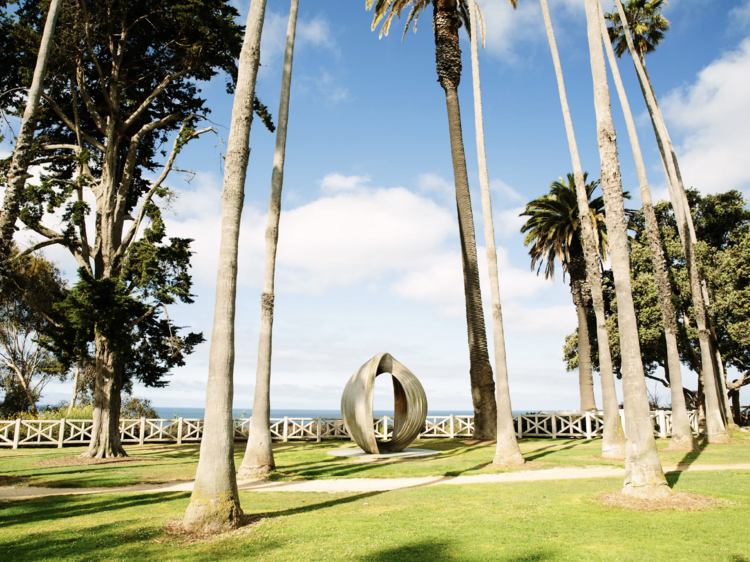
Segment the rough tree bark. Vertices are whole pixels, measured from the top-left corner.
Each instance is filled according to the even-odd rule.
[[[469,348],[471,389],[475,415],[475,438],[485,440],[495,439],[497,428],[497,407],[495,399],[495,385],[489,358],[479,278],[475,235],[461,125],[460,107],[457,93],[462,67],[458,33],[459,17],[456,7],[456,0],[433,0],[436,64],[439,83],[445,92],[450,138],[460,237],[465,297]]]
[[[706,403],[706,440],[710,443],[727,443],[729,439],[724,422],[719,397],[720,388],[713,362],[713,354],[703,293],[694,247],[695,240],[690,213],[683,186],[675,165],[676,156],[667,132],[666,127],[640,58],[636,51],[624,9],[620,0],[615,0],[621,18],[624,34],[639,77],[648,108],[657,132],[657,140],[663,155],[663,162],[668,173],[667,181],[688,268],[696,322],[699,334],[702,369],[706,383],[704,387]]]
[[[0,283],[4,279],[16,223],[19,214],[20,200],[28,175],[28,168],[32,159],[31,146],[36,126],[36,118],[43,87],[44,79],[48,60],[53,47],[52,42],[56,24],[62,0],[52,0],[49,9],[40,45],[35,68],[21,125],[12,156],[3,203],[2,212],[0,216]]]
[[[604,13],[599,3],[599,18],[602,36],[618,94],[621,103],[633,152],[639,183],[648,239],[652,260],[656,287],[664,324],[672,405],[672,435],[669,449],[677,451],[697,451],[697,443],[694,438],[689,421],[684,397],[681,373],[681,367],[677,342],[677,325],[676,316],[672,302],[672,293],[668,275],[668,268],[663,249],[655,212],[653,206],[644,162],[633,117],[619,71],[604,17]]]
[[[601,162],[601,184],[605,202],[606,220],[612,266],[615,282],[622,363],[624,407],[627,440],[626,455],[626,472],[623,493],[649,498],[660,497],[671,493],[663,473],[656,447],[640,350],[638,330],[631,289],[631,285],[628,238],[614,125],[612,120],[610,100],[599,19],[599,0],[585,0],[588,37],[593,81],[598,143]]]
[[[469,0],[472,30],[471,35],[471,53],[477,149],[485,239],[491,291],[495,364],[497,387],[497,444],[493,464],[501,466],[518,466],[526,463],[518,446],[514,425],[509,390],[506,352],[499,285],[497,258],[485,146],[478,55],[478,42],[479,26],[476,15],[476,6],[474,0]]]
[[[580,411],[597,411],[595,399],[593,375],[591,362],[590,343],[587,316],[589,304],[591,300],[591,294],[586,281],[586,265],[582,247],[575,244],[569,249],[570,261],[567,272],[570,276],[570,286],[572,298],[577,310],[578,326],[579,389],[580,399]]]
[[[285,157],[295,34],[299,0],[292,0],[289,18],[281,89],[276,142],[274,157],[267,229],[265,235],[266,246],[264,284],[261,299],[261,321],[255,391],[252,415],[246,452],[239,473],[240,477],[262,476],[276,469],[272,449],[270,425],[270,388],[272,349],[272,338],[274,299],[274,281]]]
[[[574,172],[579,211],[581,218],[582,242],[586,264],[586,276],[591,293],[592,303],[596,317],[604,417],[602,455],[607,458],[625,458],[625,437],[620,417],[607,330],[598,257],[598,245],[592,219],[589,212],[588,199],[579,155],[568,104],[559,56],[546,0],[540,0],[542,7],[548,39],[555,69],[563,114]]]
[[[219,532],[236,527],[242,523],[244,516],[239,502],[234,461],[234,425],[232,420],[235,321],[238,244],[246,174],[249,155],[249,140],[256,80],[260,57],[260,45],[266,5],[266,0],[252,0],[248,14],[246,32],[240,57],[226,157],[222,201],[221,241],[217,274],[214,321],[209,354],[209,372],[207,385],[204,430],[194,488],[184,519],[184,527],[189,530],[206,533]]]

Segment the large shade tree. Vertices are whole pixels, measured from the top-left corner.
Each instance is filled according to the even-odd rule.
[[[596,410],[590,348],[589,344],[588,313],[590,306],[591,292],[586,279],[586,267],[581,238],[581,222],[579,216],[574,174],[568,174],[567,180],[562,178],[550,184],[549,193],[526,204],[525,210],[521,215],[529,218],[520,230],[526,234],[524,245],[530,246],[531,268],[539,274],[543,267],[545,279],[554,279],[555,261],[559,261],[563,270],[563,277],[568,273],[572,298],[577,311],[578,325],[578,359],[580,404],[581,411]],[[599,184],[598,180],[585,184],[591,217],[594,222],[599,243],[599,256],[606,256],[608,243],[604,217],[604,204],[602,196],[591,199]],[[586,183],[587,172],[583,176]]]
[[[459,226],[469,347],[471,389],[475,415],[475,437],[479,439],[495,439],[497,429],[497,408],[492,368],[489,358],[487,338],[482,304],[475,234],[461,124],[460,108],[457,90],[461,79],[462,67],[458,30],[461,25],[471,26],[467,0],[367,0],[366,6],[368,10],[374,8],[373,30],[382,22],[380,36],[387,34],[394,17],[400,17],[405,8],[409,9],[404,35],[413,21],[416,26],[419,15],[429,7],[433,7],[433,27],[435,39],[436,68],[439,82],[444,91],[446,101]]]
[[[167,333],[161,342],[176,352],[186,342],[171,332],[166,319],[160,317],[164,305],[177,301],[190,302],[189,239],[167,238],[159,203],[167,201],[171,193],[165,183],[182,148],[193,139],[210,130],[195,128],[196,121],[208,111],[197,84],[221,73],[234,77],[242,30],[235,22],[236,10],[224,1],[182,2],[67,0],[61,10],[45,83],[31,166],[43,166],[42,184],[26,188],[19,218],[40,240],[21,253],[30,253],[53,244],[67,249],[79,268],[79,281],[64,308],[59,309],[61,330],[76,332],[78,340],[93,338],[92,361],[95,369],[94,422],[91,445],[86,455],[100,457],[125,455],[119,440],[120,393],[128,377],[127,353],[135,337],[141,345],[156,345],[154,330]],[[37,37],[45,4],[36,0],[23,0],[18,4],[12,29],[21,69],[18,80],[22,82],[36,62]],[[59,229],[51,228],[52,213],[62,223]],[[171,152],[160,149],[174,136]]]

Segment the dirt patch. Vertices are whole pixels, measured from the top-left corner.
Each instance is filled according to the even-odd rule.
[[[163,526],[164,533],[173,537],[182,539],[183,544],[189,544],[203,542],[212,542],[229,538],[238,538],[248,533],[261,524],[262,520],[256,517],[244,516],[243,520],[238,528],[222,533],[210,534],[198,533],[186,530],[183,525],[183,520],[181,519],[170,521]],[[162,542],[158,538],[155,542]]]
[[[68,456],[46,459],[42,460],[37,463],[36,467],[52,467],[75,466],[101,465],[106,464],[115,464],[139,462],[159,460],[153,457],[115,457],[102,459],[88,458],[84,458],[77,456]]]
[[[26,482],[29,478],[29,476],[18,476],[4,475],[0,475],[0,486],[14,486]]]
[[[675,492],[666,498],[650,500],[617,493],[603,494],[597,500],[608,507],[618,507],[634,511],[704,511],[733,504],[733,502],[708,496],[679,492]]]

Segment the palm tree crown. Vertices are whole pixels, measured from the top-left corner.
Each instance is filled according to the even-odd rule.
[[[666,5],[666,0],[630,0],[625,8],[626,14],[633,38],[636,51],[641,58],[654,51],[664,37],[665,32],[669,30],[670,23],[660,12]],[[619,13],[615,11],[604,17],[610,22],[609,32],[616,55],[620,57],[629,50],[623,32],[623,28]]]
[[[551,184],[549,193],[528,203],[525,210],[521,215],[530,217],[520,230],[526,234],[525,245],[530,246],[531,269],[537,269],[538,274],[544,265],[545,277],[554,279],[555,257],[561,262],[564,274],[569,271],[573,259],[582,253],[580,217],[578,209],[574,174],[568,173],[567,180],[560,178]],[[585,184],[593,221],[599,245],[599,255],[607,255],[608,241],[605,223],[604,202],[601,196],[592,200],[592,195],[601,182],[598,180]],[[589,175],[584,172],[584,183]]]

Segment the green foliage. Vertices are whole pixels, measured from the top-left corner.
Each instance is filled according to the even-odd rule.
[[[670,23],[660,12],[667,4],[667,0],[630,0],[627,4],[623,3],[628,23],[630,27],[636,51],[640,55],[645,55],[654,51],[664,38],[665,32],[669,30]],[[625,37],[619,11],[615,8],[614,12],[604,15],[609,24],[608,30],[616,54],[619,58],[628,51],[627,41]]]
[[[734,191],[719,194],[702,196],[696,190],[688,190],[688,197],[698,239],[695,249],[702,278],[706,281],[710,298],[709,314],[715,328],[721,354],[726,364],[744,372],[750,370],[750,212],[741,193]],[[635,234],[631,240],[631,280],[643,363],[647,374],[653,375],[655,370],[667,364],[665,337],[643,216],[639,210],[632,219]],[[672,298],[678,321],[678,345],[682,362],[695,372],[700,371],[700,349],[694,315],[689,278],[671,204],[662,201],[655,207],[673,291]],[[603,288],[605,299],[608,329],[614,367],[618,375],[621,364],[614,287],[610,272],[606,272]],[[566,339],[564,359],[569,369],[577,362],[577,337],[571,334]],[[592,341],[592,364],[598,369],[598,358],[595,354],[596,331],[590,330]]]
[[[130,396],[123,401],[121,409],[121,417],[125,419],[152,418],[150,419],[159,418],[157,413],[153,408],[149,399],[144,399]]]

